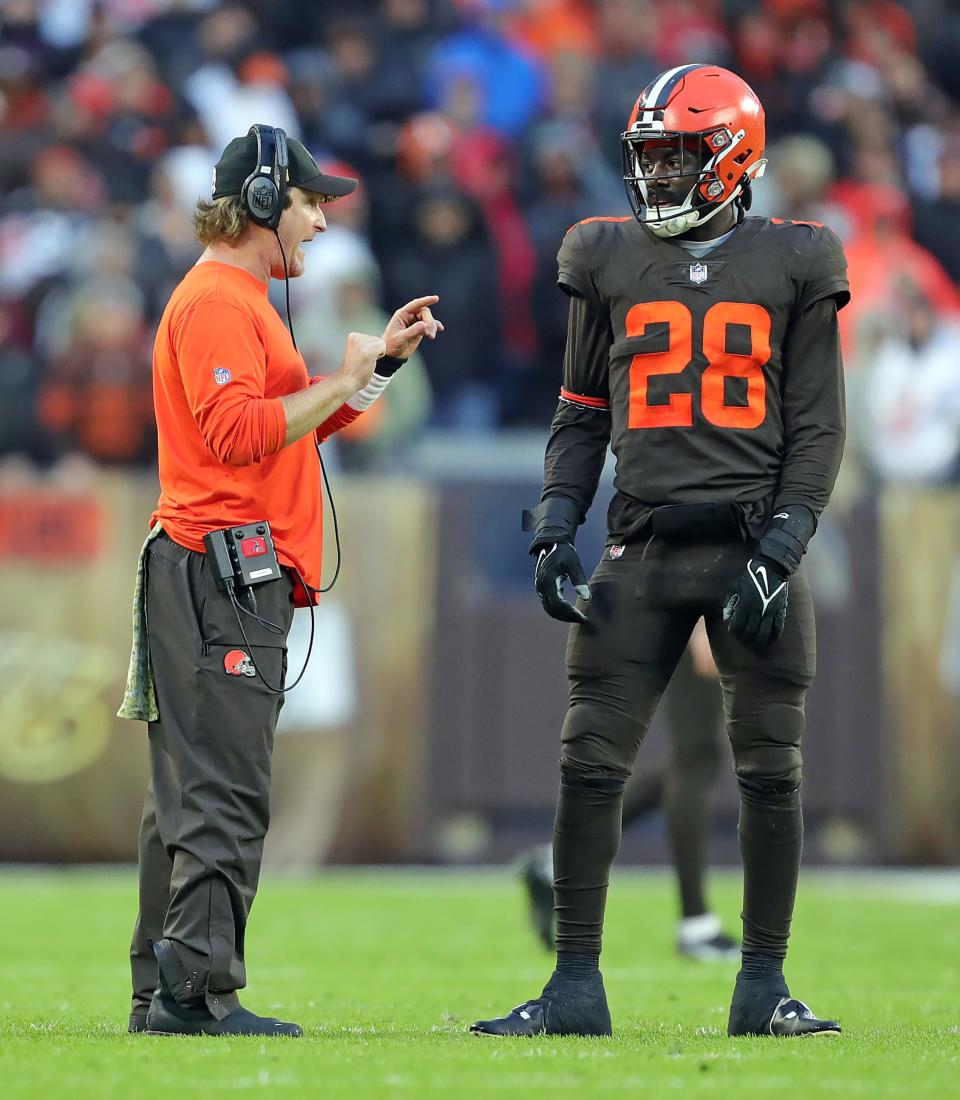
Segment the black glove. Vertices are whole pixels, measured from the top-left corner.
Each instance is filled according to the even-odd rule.
[[[557,620],[574,623],[586,622],[587,618],[580,610],[563,598],[563,580],[568,578],[582,600],[590,600],[591,594],[579,555],[571,543],[561,542],[540,548],[535,569],[535,586],[547,615]]]
[[[724,597],[723,618],[731,635],[753,650],[763,649],[781,636],[786,621],[788,598],[788,581],[786,572],[776,563],[765,557],[759,556],[749,560],[744,570],[731,583]]]

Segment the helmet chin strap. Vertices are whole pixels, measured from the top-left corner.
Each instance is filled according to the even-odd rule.
[[[724,202],[710,210],[707,214],[702,216],[699,210],[690,210],[678,215],[670,217],[658,222],[650,221],[645,222],[648,228],[659,237],[665,238],[679,235],[698,225],[704,224],[737,198],[743,188],[739,187]]]
[[[648,226],[654,234],[660,237],[670,237],[682,234],[700,222],[700,215],[696,210],[655,223],[648,223]]]

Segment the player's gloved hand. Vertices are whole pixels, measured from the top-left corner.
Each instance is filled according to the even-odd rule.
[[[587,618],[580,610],[563,598],[563,581],[568,579],[581,599],[590,600],[591,594],[580,558],[572,543],[561,542],[541,547],[538,554],[535,571],[535,586],[544,608],[548,615],[557,620],[574,623],[586,622]]]
[[[788,583],[786,571],[770,560],[759,556],[749,560],[744,570],[731,583],[724,597],[723,618],[731,635],[751,649],[761,650],[780,637],[785,625],[788,601]]]

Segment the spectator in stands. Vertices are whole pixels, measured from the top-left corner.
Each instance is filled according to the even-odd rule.
[[[431,410],[431,387],[421,354],[417,351],[367,414],[340,431],[335,438],[339,458],[345,469],[396,473],[402,468],[405,455],[426,424]],[[338,271],[328,271],[333,308],[322,333],[317,329],[317,362],[324,365],[316,373],[332,373],[339,368],[344,343],[349,332],[383,331],[390,317],[380,308],[379,272],[371,255],[357,252],[350,256],[342,254]]]
[[[1,302],[0,307],[0,457],[4,458],[9,455],[24,455],[41,462],[48,454],[47,442],[37,422],[36,411],[37,376],[35,359],[29,347],[29,331],[22,307],[10,302]]]
[[[621,172],[619,134],[625,126],[631,108],[639,93],[663,68],[654,56],[658,30],[658,7],[649,0],[601,0],[597,14],[597,27],[600,45],[593,76],[591,107],[602,152],[609,168],[619,176]]]
[[[850,213],[839,203],[831,199],[831,187],[835,179],[835,165],[833,155],[825,143],[812,135],[794,134],[773,144],[769,150],[770,167],[757,186],[753,212],[764,215],[819,222],[828,225],[845,241],[853,235],[854,227]]]
[[[77,299],[71,340],[65,351],[54,359],[42,379],[39,398],[40,419],[49,434],[53,450],[58,456],[77,451],[104,463],[145,464],[155,461],[156,441],[151,384],[150,343],[139,297],[126,285],[105,281],[88,286]]]
[[[433,423],[440,427],[467,430],[489,430],[495,426],[500,412],[497,387],[500,364],[501,333],[496,278],[496,258],[478,207],[467,195],[451,186],[440,184],[425,190],[411,211],[412,227],[407,242],[400,242],[385,267],[388,297],[409,286],[422,285],[424,280],[444,288],[444,315],[446,346],[437,354],[433,347],[420,347],[435,395]]]
[[[914,223],[917,242],[932,253],[943,266],[955,283],[960,282],[960,131],[940,136],[940,148],[935,167],[933,193],[928,201],[918,203],[914,209]]]
[[[960,482],[960,325],[956,317],[942,317],[917,285],[903,279],[899,285],[897,308],[884,318],[881,339],[862,368],[864,377],[858,380],[853,395],[860,408],[856,419],[868,466],[884,481],[933,485]]]
[[[463,26],[439,42],[430,59],[426,73],[426,96],[429,103],[435,105],[450,100],[452,86],[465,82],[475,87],[480,99],[480,114],[483,121],[505,136],[517,138],[535,118],[543,102],[545,87],[544,70],[539,60],[510,42],[506,30],[511,9],[517,6],[516,0],[456,0],[463,17]]]
[[[869,325],[874,315],[883,313],[894,303],[901,278],[906,277],[919,287],[923,295],[941,313],[952,314],[960,310],[960,296],[955,285],[934,257],[909,236],[911,220],[909,204],[903,193],[888,184],[849,184],[837,186],[833,192],[851,213],[855,226],[854,234],[845,244],[850,282],[854,291],[850,307],[841,314],[841,328],[849,364],[861,360],[857,347],[858,332],[864,324]]]

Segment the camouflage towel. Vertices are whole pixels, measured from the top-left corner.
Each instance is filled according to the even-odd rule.
[[[133,640],[124,698],[116,716],[121,718],[143,721],[157,721],[159,717],[154,679],[150,659],[147,622],[146,591],[146,558],[150,542],[162,532],[162,525],[158,521],[146,538],[138,559],[132,614]]]

